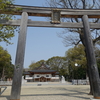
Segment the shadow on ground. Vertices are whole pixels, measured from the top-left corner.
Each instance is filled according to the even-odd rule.
[[[52,97],[56,96],[54,97],[61,96],[66,96],[66,98],[71,97],[72,97],[76,98],[80,100],[80,99],[83,100],[81,99],[85,100],[89,100],[90,98],[89,97],[85,97],[83,96],[84,94],[87,95],[89,95],[85,92],[81,92],[77,90],[70,90],[63,88],[61,89],[68,92],[66,93],[61,93],[55,94],[57,93],[53,94],[48,94],[50,93],[46,94],[33,94],[25,95],[21,95],[21,97],[29,97],[30,96],[34,98],[35,96],[39,96],[37,97],[41,96],[39,97],[46,96],[44,97],[49,96],[51,97],[54,96]],[[0,97],[4,97],[8,100],[10,100],[10,96],[7,96],[9,95],[3,96],[1,95]],[[59,89],[60,89],[60,88],[59,87]]]

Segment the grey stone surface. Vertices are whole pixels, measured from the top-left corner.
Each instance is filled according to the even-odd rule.
[[[90,95],[88,95],[89,91],[89,85],[68,85],[67,81],[66,84],[63,84],[55,82],[50,82],[52,83],[49,83],[45,85],[46,84],[39,86],[36,85],[39,83],[27,83],[27,84],[22,86],[20,100],[90,100],[90,98],[94,97]],[[6,91],[0,96],[0,100],[9,100],[10,96],[11,88],[11,86],[8,86]]]

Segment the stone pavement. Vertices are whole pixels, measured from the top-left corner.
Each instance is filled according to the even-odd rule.
[[[89,90],[89,85],[72,85],[66,84],[56,83],[52,83],[44,84],[40,85],[40,82],[38,86],[38,83],[32,84],[34,83],[29,83],[27,84],[26,84],[22,86],[20,100],[91,100],[89,99],[93,96],[89,95],[88,96]],[[0,96],[0,100],[9,100],[10,98],[11,86],[8,86],[6,91]]]

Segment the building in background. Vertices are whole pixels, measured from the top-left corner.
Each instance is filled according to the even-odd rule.
[[[26,71],[24,72],[25,80],[27,80],[27,82],[58,82],[59,80],[59,72],[55,71],[57,70],[52,70],[47,67],[43,62],[40,67],[39,65],[39,67],[35,69],[30,71]]]

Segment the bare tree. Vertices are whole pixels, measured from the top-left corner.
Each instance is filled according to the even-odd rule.
[[[47,4],[51,7],[56,7],[56,8],[60,7],[61,8],[65,8],[70,9],[68,8],[73,9],[99,9],[100,7],[100,0],[47,0]],[[74,29],[74,28],[72,29],[68,28],[70,29],[65,29],[65,31],[60,33],[59,35],[62,39],[63,38],[65,46],[74,45],[76,45],[81,42],[85,47],[84,33],[83,35],[84,31],[84,30],[80,28]],[[93,29],[91,29],[91,33],[93,41],[94,46],[100,39],[100,34],[99,30]],[[76,23],[78,22],[82,22],[82,19],[80,18],[62,18],[61,20],[65,22],[72,22]],[[96,23],[100,22],[100,21],[97,17],[97,19],[89,19],[89,22],[93,22]],[[75,36],[73,38],[73,34],[75,35],[75,33],[78,33],[79,36]],[[92,94],[93,91],[91,90],[93,90],[91,86],[90,94]],[[68,33],[71,32],[70,36],[69,34],[64,34],[67,33]],[[90,87],[91,85],[91,79],[90,81]],[[89,73],[88,75],[90,75]]]
[[[85,0],[47,0],[47,2],[46,2],[48,6],[52,7],[56,7],[56,8],[60,7],[61,8],[80,9],[99,9],[100,7],[100,0],[87,0],[89,1]],[[84,42],[83,30],[79,28],[76,29],[72,28],[74,29],[67,28],[69,29],[65,29],[64,32],[59,33],[59,37],[63,38],[63,39],[65,46],[74,45],[76,45],[81,42]],[[100,34],[99,30],[93,29],[91,29],[93,40],[94,45],[96,42],[100,40]],[[61,20],[64,22],[76,22],[74,23],[78,22],[81,22],[81,18],[62,18]],[[97,23],[95,22],[100,22],[99,18],[97,19],[91,19],[88,21],[92,22]],[[73,36],[72,32],[73,33],[78,33],[79,37],[75,36],[77,37],[72,38]],[[69,34],[63,34],[65,33],[69,33],[67,32],[71,32],[70,36]],[[69,44],[69,40],[70,38],[70,42]]]

